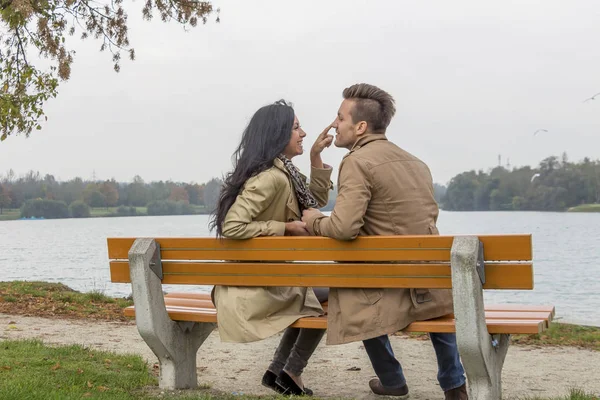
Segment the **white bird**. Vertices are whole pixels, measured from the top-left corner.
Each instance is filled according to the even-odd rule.
[[[534,181],[535,179],[536,178],[540,176],[540,175],[541,174],[537,173],[533,175],[530,181],[530,183]]]
[[[545,129],[540,129],[536,130],[533,134],[534,136],[539,132],[549,132]]]

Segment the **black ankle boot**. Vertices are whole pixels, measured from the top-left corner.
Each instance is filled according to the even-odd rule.
[[[277,377],[277,375],[269,370],[267,370],[264,374],[261,381],[262,385],[275,391],[278,393],[283,394],[286,390],[280,386],[276,383]]]
[[[279,375],[276,380],[276,384],[283,388],[284,390],[283,394],[288,395],[292,395],[303,396],[301,395],[312,396],[314,391],[305,387],[301,389],[296,383],[285,371],[281,371]]]

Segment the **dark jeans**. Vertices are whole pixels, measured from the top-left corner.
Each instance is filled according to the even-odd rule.
[[[283,369],[297,376],[301,375],[309,360],[325,333],[325,330],[317,329],[293,328],[288,327],[284,332],[278,347],[275,352],[273,359],[268,369],[278,375]],[[321,303],[328,299],[329,288],[314,288],[315,295]]]
[[[466,381],[464,374],[464,370],[460,360],[456,341],[456,337],[454,333],[430,333],[430,337],[437,357],[438,369],[438,381],[443,391],[445,391],[462,386]],[[384,387],[395,388],[399,388],[405,385],[406,381],[400,364],[394,355],[389,339],[388,335],[384,335],[372,339],[364,340],[363,343],[376,374]]]
[[[297,376],[301,375],[309,360],[325,333],[325,330],[318,329],[292,328],[288,327],[285,331],[268,369],[278,375],[283,369]]]

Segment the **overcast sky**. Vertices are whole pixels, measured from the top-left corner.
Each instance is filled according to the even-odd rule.
[[[388,130],[388,138],[428,163],[436,182],[445,183],[456,174],[471,169],[488,169],[498,164],[498,155],[513,166],[537,165],[542,158],[567,152],[573,162],[584,157],[600,158],[600,100],[582,102],[600,90],[600,3],[596,0],[493,1],[447,0],[428,1],[270,0],[221,0],[212,4],[221,8],[221,23],[208,22],[187,32],[175,23],[141,21],[142,1],[129,3],[130,38],[137,55],[136,62],[123,61],[121,73],[114,74],[109,54],[97,52],[101,43],[93,40],[72,43],[77,52],[70,81],[61,85],[58,96],[45,107],[49,121],[29,138],[13,136],[0,144],[0,175],[12,167],[19,176],[32,169],[64,181],[76,177],[130,181],[136,173],[147,181],[164,180],[204,182],[231,169],[231,156],[251,115],[261,106],[282,98],[293,102],[299,119],[308,135],[305,154],[293,160],[304,172],[309,168],[308,150],[317,134],[335,118],[344,87],[361,82],[375,84],[396,97],[397,113]],[[337,168],[345,150],[331,148],[324,151],[323,160]],[[532,135],[538,128],[549,131]]]

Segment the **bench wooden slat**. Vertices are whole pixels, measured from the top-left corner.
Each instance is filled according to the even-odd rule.
[[[532,305],[502,304],[491,304],[489,305],[485,305],[485,311],[500,311],[537,312],[541,312],[548,313],[553,320],[555,313],[555,306]],[[171,292],[165,295],[165,298],[167,302],[172,298],[181,299],[205,300],[212,304],[212,301],[210,293],[196,292]]]
[[[551,306],[528,305],[504,304],[492,304],[490,305],[485,305],[485,311],[512,311],[535,312],[543,312],[548,313],[553,319],[555,315],[555,307]],[[167,301],[172,298],[182,299],[205,300],[209,301],[212,304],[210,293],[196,292],[171,292],[165,295],[166,302]]]
[[[548,328],[549,324],[554,315],[554,307],[542,306],[490,305],[485,307],[485,315],[489,333],[538,333]],[[175,292],[165,295],[165,301],[170,317],[175,320],[191,320],[197,322],[216,322],[216,312],[209,293],[196,293]],[[451,314],[434,320],[415,322],[405,329],[406,332],[455,332],[454,318]],[[291,326],[297,327],[323,329],[327,328],[326,317],[310,317],[299,320]],[[134,316],[135,312],[134,307],[128,307],[125,311],[125,315]]]
[[[525,309],[505,310],[491,310],[486,307],[485,312],[485,317],[488,319],[502,319],[543,320],[550,322],[553,316],[551,312],[547,309],[543,310],[533,311]],[[166,306],[171,307],[193,308],[200,309],[215,309],[209,295],[201,299],[190,298],[168,297],[165,296],[165,302]]]
[[[490,311],[486,310],[485,315],[486,319],[517,320],[544,320],[546,323],[546,328],[552,320],[551,314],[547,312],[515,311]],[[210,300],[176,299],[178,298],[166,298],[165,303],[168,308],[175,309],[189,309],[196,312],[202,312],[214,309],[214,306]],[[447,318],[454,318],[453,314],[449,314]]]
[[[542,318],[538,319],[514,319],[486,318],[486,323],[490,334],[508,333],[511,334],[533,334],[543,332],[547,327],[547,321]],[[177,321],[210,322],[217,323],[217,314],[215,308],[201,308],[177,306],[171,306],[167,305],[167,311],[171,319]],[[455,332],[455,326],[454,319],[451,315],[426,321],[416,321],[409,325],[404,331],[407,332]],[[291,325],[292,327],[318,329],[326,329],[327,325],[327,319],[324,315],[323,317],[309,317],[300,319]],[[128,307],[124,310],[124,314],[131,317],[135,316],[135,311],[133,307]]]
[[[250,241],[232,240],[224,240],[212,238],[155,238],[161,247],[161,255],[162,259],[181,260],[222,260],[226,259],[272,261],[284,260],[289,261],[395,261],[449,261],[452,243],[454,236],[414,236],[390,237],[382,236],[360,237],[352,241],[337,241],[332,239],[319,237],[266,237],[256,238]],[[484,244],[484,257],[486,261],[525,261],[532,260],[531,234],[516,234],[514,235],[477,235]],[[136,238],[108,238],[108,251],[109,259],[127,259],[129,250]]]
[[[206,262],[202,263],[163,261],[163,284],[223,285],[232,286],[284,286],[329,287],[410,288],[452,288],[450,264],[430,263],[417,264],[329,263],[256,263],[251,262],[237,263],[220,262],[216,263]],[[488,263],[486,267],[486,278],[485,289],[533,289],[533,265],[529,263]],[[110,261],[111,282],[126,283],[130,282],[128,261]]]
[[[546,329],[546,323],[542,320],[510,320],[486,319],[486,322],[489,334],[538,334],[542,332]],[[418,321],[411,324],[403,331],[408,332],[456,332],[454,320],[431,320],[429,321]]]
[[[505,304],[502,305],[486,305],[485,307],[486,311],[517,311],[524,310],[522,311],[542,312],[548,312],[553,320],[555,316],[555,306],[545,306],[527,305]],[[210,299],[210,294],[208,298]]]

